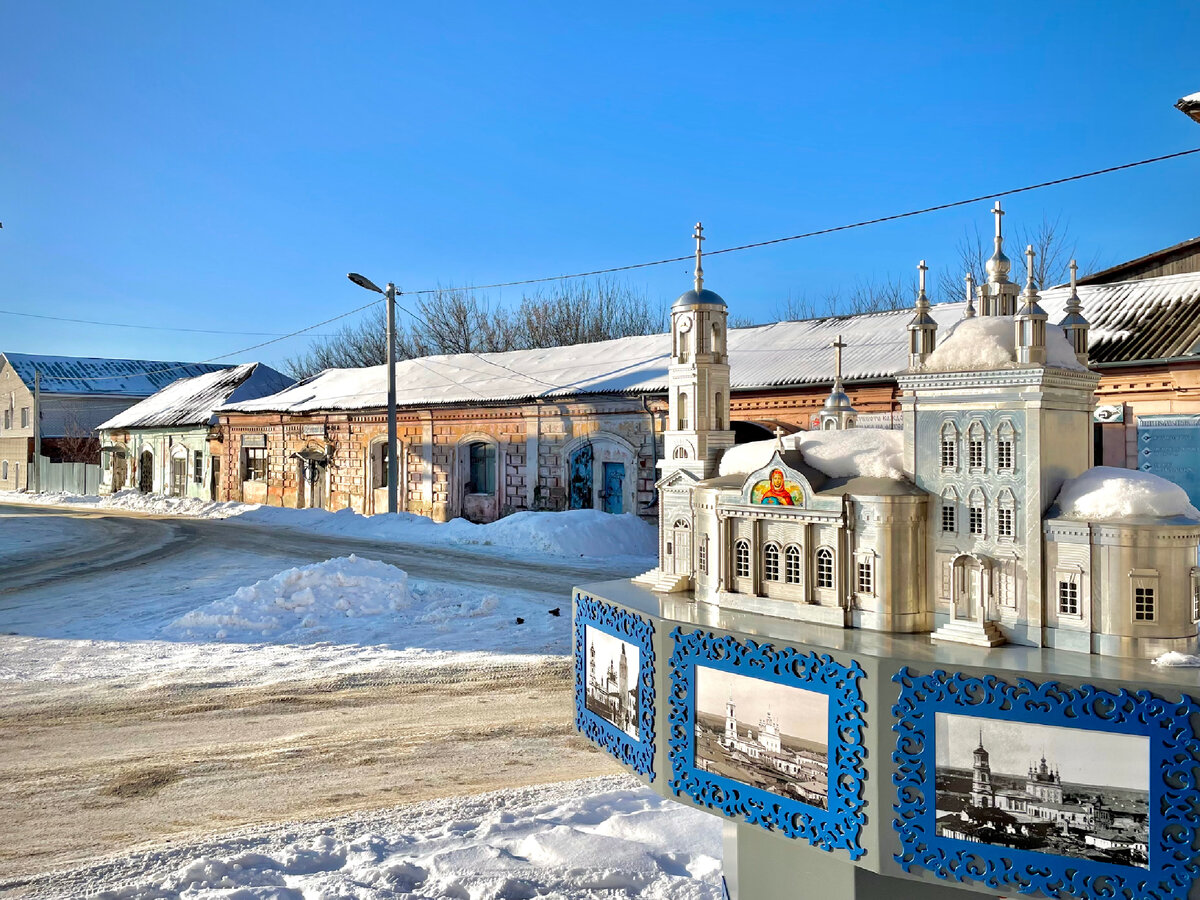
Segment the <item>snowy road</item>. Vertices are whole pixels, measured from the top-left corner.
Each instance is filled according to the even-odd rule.
[[[0,506],[0,826],[0,893],[20,892],[27,877],[139,846],[162,845],[233,827],[296,820],[320,821],[334,814],[613,772],[618,766],[574,734],[570,662],[570,587],[579,582],[632,575],[638,565],[538,558],[500,550],[386,544],[267,528],[233,521],[148,516],[111,511]],[[351,622],[356,627],[303,643],[189,640],[172,633],[170,622],[287,569],[350,554],[399,565],[417,582],[416,608]]]

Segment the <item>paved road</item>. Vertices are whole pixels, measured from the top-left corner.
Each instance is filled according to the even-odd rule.
[[[167,669],[151,682],[79,672],[34,679],[4,673],[4,647],[45,648],[50,659],[64,643],[111,646],[118,655],[133,644],[96,635],[119,635],[151,605],[164,621],[228,587],[228,574],[217,571],[205,585],[206,570],[232,565],[239,574],[264,578],[290,566],[352,553],[398,565],[416,578],[521,590],[548,607],[567,606],[575,583],[634,575],[628,568],[602,562],[516,561],[491,552],[323,537],[225,520],[199,520],[106,510],[0,505],[0,630],[18,634],[0,639],[0,684],[0,894],[18,896],[37,886],[37,874],[86,862],[99,856],[246,825],[328,817],[341,812],[617,771],[617,765],[573,733],[572,667],[565,656],[534,664],[521,656],[479,664],[454,653],[422,667],[350,673],[308,671],[269,684],[208,677],[207,672]],[[124,599],[143,592],[141,612],[125,610]]]
[[[85,521],[92,532],[76,547],[66,550],[57,546],[43,553],[34,550],[22,565],[7,570],[0,582],[0,598],[53,582],[65,582],[166,561],[174,555],[196,550],[251,551],[260,556],[315,562],[352,553],[396,565],[416,578],[499,587],[509,585],[568,599],[572,587],[582,582],[622,578],[637,574],[626,564],[617,566],[594,560],[549,560],[541,563],[511,559],[483,548],[471,550],[308,534],[279,528],[239,523],[236,518],[215,520],[150,515],[119,510],[82,510],[70,507],[0,506],[0,518],[55,517]]]

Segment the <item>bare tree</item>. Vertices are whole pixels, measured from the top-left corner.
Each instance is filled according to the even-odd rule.
[[[400,296],[400,304],[411,320],[397,326],[396,352],[399,359],[445,354],[491,352],[567,345],[641,334],[659,333],[666,329],[666,310],[651,304],[645,295],[621,282],[605,279],[592,282],[565,282],[524,297],[514,309],[493,306],[487,298],[468,290],[446,287],[410,300]],[[287,370],[296,378],[308,377],[327,368],[379,365],[386,361],[385,314],[380,308],[354,325],[344,327],[333,336],[313,343],[307,351],[286,361]]]

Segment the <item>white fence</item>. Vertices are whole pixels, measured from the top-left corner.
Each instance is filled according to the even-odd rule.
[[[98,494],[100,478],[100,466],[81,463],[63,462],[59,463],[51,462],[45,457],[41,457],[40,461],[38,486],[41,492],[61,492],[75,494]]]

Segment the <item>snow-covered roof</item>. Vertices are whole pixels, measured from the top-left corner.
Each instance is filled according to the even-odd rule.
[[[442,355],[402,361],[397,364],[397,402],[401,407],[515,401],[536,397],[557,398],[581,394],[659,393],[666,390],[671,336],[662,333],[566,347],[498,353]],[[885,380],[908,368],[908,324],[911,308],[886,312],[785,322],[729,331],[728,340],[732,387],[736,390],[832,382],[833,360],[829,345],[839,334],[845,343],[842,372],[846,381]],[[1095,363],[1200,356],[1200,272],[1079,288],[1084,314],[1091,324],[1090,352]],[[385,366],[328,370],[274,396],[226,407],[242,411],[301,412],[379,408],[386,404]],[[1070,288],[1056,287],[1041,293],[1041,304],[1053,324],[1063,318]],[[933,305],[931,312],[942,335],[963,316],[964,301]]]
[[[40,390],[44,394],[97,395],[147,397],[155,393],[178,379],[226,369],[229,364],[216,364],[142,360],[54,356],[5,352],[0,355],[10,363],[27,388],[34,390],[35,370],[40,374]]]
[[[1058,518],[1095,522],[1111,522],[1141,519],[1174,519],[1179,517],[1200,524],[1200,511],[1193,506],[1182,487],[1150,472],[1114,467],[1096,466],[1064,484],[1057,498]]]
[[[937,345],[922,367],[923,371],[978,371],[1008,368],[1016,365],[1016,338],[1013,320],[1009,317],[976,317],[968,319],[961,319],[939,338]],[[1085,370],[1084,366],[1077,359],[1062,329],[1055,325],[1047,324],[1045,335],[1048,365],[1066,369]]]
[[[294,384],[294,380],[261,363],[248,363],[177,380],[151,396],[102,423],[100,429],[128,429],[179,426],[201,426],[215,422],[215,410],[226,402],[253,400],[279,392]]]
[[[851,478],[862,477],[892,479],[902,479],[903,432],[898,431],[853,428],[844,430],[801,432],[785,436],[778,442],[773,439],[740,444],[726,451],[721,458],[718,475],[723,476],[736,475],[746,477],[767,465],[781,442],[784,451],[798,449],[806,465],[831,478]]]

